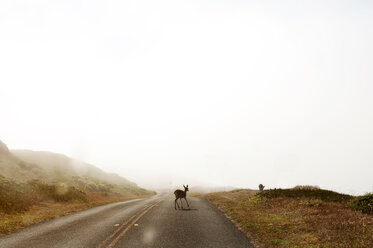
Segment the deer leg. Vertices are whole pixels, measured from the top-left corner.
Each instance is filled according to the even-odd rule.
[[[177,202],[177,199],[175,199],[175,211],[176,209],[176,204],[178,207],[179,209],[179,206]]]
[[[183,209],[182,202],[182,198],[180,198],[181,205],[181,209]]]
[[[186,202],[188,207],[189,207],[189,206],[188,202],[186,198],[184,198]]]

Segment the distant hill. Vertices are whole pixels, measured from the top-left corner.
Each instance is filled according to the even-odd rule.
[[[25,182],[34,179],[42,179],[47,178],[47,175],[38,165],[34,164],[28,163],[20,159],[10,152],[6,145],[0,141],[0,175],[14,180],[20,182]]]
[[[85,191],[98,192],[103,192],[143,194],[149,193],[144,189],[139,188],[135,183],[130,181],[125,178],[113,173],[108,173],[94,166],[81,161],[76,160],[64,155],[43,151],[19,150],[9,150],[7,146],[0,140],[0,175],[16,182],[25,183],[31,180],[38,180],[48,184],[52,184],[56,185],[61,183],[81,189]]]
[[[9,150],[7,146],[6,147],[6,143],[5,145],[0,139],[0,154],[9,154]]]
[[[137,187],[136,184],[116,174],[104,172],[104,171],[94,166],[68,157],[62,154],[58,154],[44,151],[18,150],[11,150],[11,153],[15,155],[19,158],[26,162],[36,165],[40,168],[47,174],[48,180],[54,182],[63,181],[74,176],[94,178],[107,183],[120,185],[125,186]]]

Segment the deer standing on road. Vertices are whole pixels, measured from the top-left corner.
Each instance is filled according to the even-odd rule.
[[[186,192],[189,191],[188,186],[189,185],[185,186],[183,184],[184,190],[184,191],[179,189],[175,190],[174,193],[176,198],[175,201],[175,209],[176,211],[176,206],[177,204],[178,208],[180,208],[177,202],[178,199],[180,199],[181,204],[181,208],[183,208],[182,203],[182,198],[184,198],[189,208],[188,200],[187,202],[186,196]]]

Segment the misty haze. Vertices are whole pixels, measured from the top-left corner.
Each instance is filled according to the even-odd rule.
[[[215,1],[207,0],[173,1],[169,0],[151,1],[92,1],[76,0],[54,1],[2,0],[0,6],[0,218],[0,247],[96,247],[242,247],[306,247],[323,244],[322,237],[331,236],[327,247],[354,244],[358,247],[369,247],[373,242],[369,235],[373,233],[373,208],[359,205],[362,196],[373,204],[373,4],[368,1]],[[351,234],[351,239],[329,227],[307,234],[291,230],[296,238],[285,239],[281,236],[264,236],[277,231],[255,226],[265,222],[254,217],[282,213],[286,216],[303,211],[320,211],[320,217],[330,209],[345,211],[346,223],[367,223],[359,239],[350,229],[339,228]],[[76,229],[62,229],[58,232],[74,236],[70,241],[48,236],[46,243],[29,243],[26,237],[49,230],[49,221],[39,227],[32,224],[61,216],[61,223],[80,223],[84,228],[95,211],[97,221],[119,229],[111,239],[109,231],[101,236],[92,228],[86,238]],[[218,238],[209,235],[192,238],[195,233],[203,233],[197,227],[225,233]],[[251,203],[278,206],[278,213],[266,208],[261,212]],[[192,239],[183,244],[165,227]],[[186,223],[176,230],[169,218]],[[308,227],[328,222],[319,220],[306,222]],[[238,229],[218,211],[225,213],[242,231]],[[12,231],[31,226],[13,236]],[[73,214],[81,210],[81,217]],[[294,206],[304,209],[297,212]]]

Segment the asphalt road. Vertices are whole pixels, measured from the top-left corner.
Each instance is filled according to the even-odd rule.
[[[216,248],[241,247],[253,247],[247,237],[240,231],[214,206],[205,199],[187,197],[191,208],[187,208],[184,201],[184,210],[174,210],[174,198],[170,195],[164,195],[145,199],[110,204],[90,209],[32,226],[7,236],[0,237],[0,248],[49,248],[53,247],[60,248],[79,248],[146,247],[170,247],[174,248],[197,247],[212,247]]]

